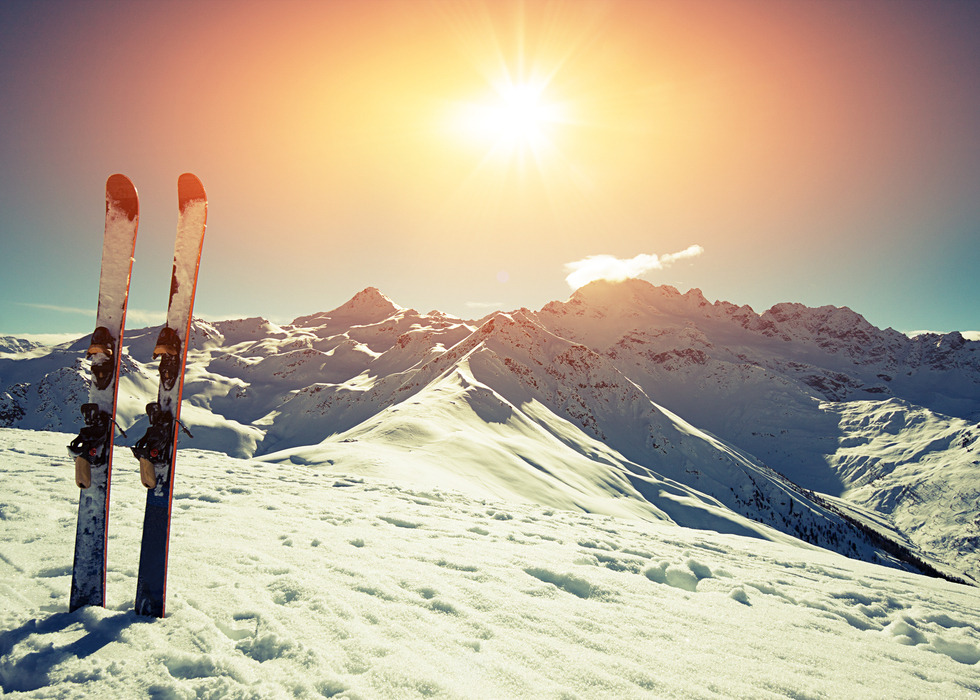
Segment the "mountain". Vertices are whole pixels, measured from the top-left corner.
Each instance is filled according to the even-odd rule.
[[[0,336],[0,356],[8,353],[15,354],[29,352],[38,348],[43,347],[43,344],[35,341],[17,338],[10,336]]]
[[[622,283],[592,282],[564,301],[472,320],[403,308],[370,287],[333,311],[304,316],[281,326],[260,318],[194,323],[182,419],[196,436],[192,446],[269,462],[337,468],[430,487],[439,484],[469,495],[640,519],[828,548],[851,557],[919,570],[935,569],[980,578],[980,517],[976,437],[980,435],[980,344],[958,334],[907,336],[876,328],[851,309],[780,304],[762,314],[725,302],[709,303],[697,289],[686,293],[629,279]],[[0,426],[73,432],[85,390],[84,338],[42,350],[10,339],[0,357]],[[118,422],[137,436],[144,430],[142,408],[156,390],[155,366],[149,359],[157,329],[127,330]]]
[[[980,540],[980,455],[975,442],[980,435],[980,344],[957,333],[908,337],[891,329],[879,330],[850,309],[833,307],[810,309],[798,304],[779,304],[762,314],[725,302],[709,303],[696,288],[684,294],[669,286],[656,287],[638,279],[619,283],[595,282],[577,291],[568,301],[547,304],[538,317],[556,332],[595,348],[658,400],[703,429],[745,450],[800,486],[824,494],[840,506],[854,504],[883,515],[916,542],[952,561],[965,555],[976,573]]]

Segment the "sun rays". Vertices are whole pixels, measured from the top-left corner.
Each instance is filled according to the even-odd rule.
[[[444,203],[443,213],[465,211],[469,220],[494,221],[496,226],[508,226],[521,222],[578,219],[589,206],[593,191],[587,163],[582,162],[583,140],[596,137],[595,113],[587,107],[599,93],[589,62],[603,15],[590,6],[560,13],[543,11],[541,6],[504,6],[477,4],[446,17],[461,58],[472,73],[469,84],[460,83],[460,92],[445,95],[440,123],[442,147],[456,156],[462,176]]]
[[[529,154],[540,164],[546,151],[554,146],[554,128],[566,119],[565,109],[562,104],[549,98],[546,84],[530,82],[515,82],[509,75],[493,85],[492,94],[485,100],[462,105],[457,115],[461,130],[467,138],[475,139],[481,145],[509,160],[516,156],[523,158]]]

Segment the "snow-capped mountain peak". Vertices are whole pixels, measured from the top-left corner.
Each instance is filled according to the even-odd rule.
[[[341,306],[329,312],[324,312],[296,318],[291,325],[306,327],[317,327],[329,324],[334,325],[345,323],[349,325],[366,325],[379,322],[404,309],[396,304],[375,287],[367,287]]]
[[[663,315],[689,315],[698,313],[698,310],[710,305],[699,289],[692,289],[682,295],[675,287],[668,285],[657,286],[639,279],[628,279],[621,281],[597,280],[577,289],[565,303],[553,302],[547,305],[542,309],[557,313],[563,310],[574,313],[586,308],[597,314],[620,317],[634,315],[639,312],[646,314],[655,313]]]

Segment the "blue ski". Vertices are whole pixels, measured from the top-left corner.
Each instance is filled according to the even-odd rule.
[[[178,431],[180,424],[180,406],[194,298],[206,224],[207,208],[206,193],[200,180],[192,174],[182,174],[178,181],[179,215],[167,320],[158,337],[153,356],[160,359],[158,400],[147,405],[149,426],[145,434],[132,449],[140,464],[141,479],[147,491],[135,606],[137,614],[158,617],[165,616],[170,529]]]

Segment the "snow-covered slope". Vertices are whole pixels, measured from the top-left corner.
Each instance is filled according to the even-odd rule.
[[[588,345],[604,355],[655,399],[700,427],[749,452],[800,486],[872,508],[925,548],[980,575],[980,453],[974,441],[980,434],[980,343],[966,340],[959,334],[921,334],[912,339],[890,329],[880,331],[850,309],[781,304],[762,314],[724,302],[708,303],[697,289],[681,294],[670,286],[656,287],[638,279],[621,283],[595,282],[577,291],[567,302],[548,303],[536,317],[555,332]],[[857,463],[876,466],[870,475],[853,467]]]
[[[554,336],[521,315],[498,314],[460,344],[404,377],[405,382],[374,385],[358,403],[384,407],[352,428],[316,445],[266,455],[264,459],[309,464],[334,463],[337,444],[365,443],[367,453],[382,450],[380,474],[425,486],[443,483],[473,495],[525,500],[564,508],[668,520],[690,526],[780,539],[777,534],[744,517],[740,517],[707,489],[692,488],[681,470],[722,458],[723,451],[707,437],[658,409],[631,383],[589,351]],[[629,460],[607,435],[622,431],[621,415],[636,414],[632,427],[645,425],[647,441],[665,444],[642,464]],[[733,454],[711,484],[730,498],[731,469],[755,467]],[[597,403],[595,389],[600,389],[608,405],[601,411],[586,408]],[[663,455],[686,447],[693,455],[670,458]],[[644,453],[642,437],[638,446],[625,452]],[[524,362],[542,366],[536,376]]]
[[[475,322],[402,308],[371,287],[335,310],[302,317],[283,327],[258,318],[194,324],[182,418],[195,434],[194,446],[290,463],[323,465],[358,453],[358,469],[416,484],[446,483],[469,495],[649,519],[667,519],[686,526],[785,540],[788,535],[869,560],[891,561],[904,548],[980,578],[976,421],[980,413],[980,345],[955,334],[914,338],[876,329],[850,310],[782,304],[762,314],[724,302],[708,303],[701,294],[630,280],[620,283],[595,282],[537,312],[524,309]],[[87,373],[80,340],[48,349],[10,342],[0,360],[0,425],[48,430],[74,431]],[[155,365],[149,361],[156,329],[128,331],[120,398],[120,424],[141,435],[143,406],[156,390]]]
[[[0,336],[0,357],[9,354],[15,354],[26,353],[44,347],[42,343],[10,336]]]
[[[136,468],[126,468],[126,449],[116,448],[110,535],[107,607],[66,612],[77,494],[63,449],[69,434],[0,429],[4,485],[0,493],[0,694],[8,698],[131,697],[361,698],[732,697],[974,698],[980,691],[980,604],[973,588],[846,559],[830,552],[628,518],[563,510],[510,499],[475,499],[446,488],[421,488],[357,473],[375,468],[382,453],[365,451],[363,442],[334,444],[335,465],[272,464],[193,449],[181,450],[176,480],[167,618],[148,622],[132,613],[144,497]]]

